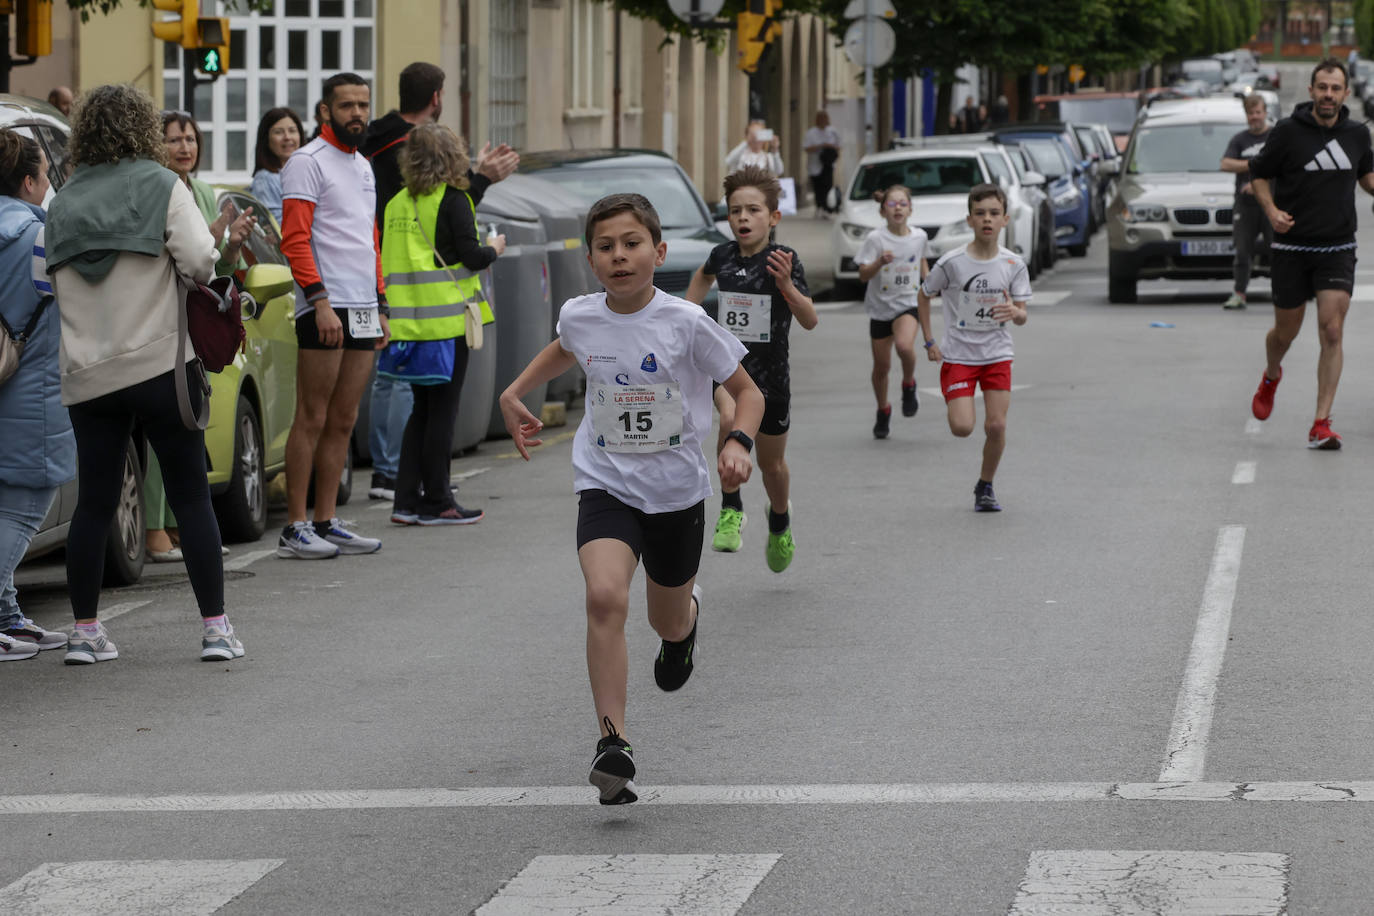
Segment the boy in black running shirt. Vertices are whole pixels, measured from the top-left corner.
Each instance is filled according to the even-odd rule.
[[[790,422],[789,329],[794,316],[803,329],[814,329],[818,320],[799,257],[792,249],[769,241],[770,230],[780,222],[778,180],[770,171],[750,166],[729,175],[724,182],[729,221],[736,240],[717,246],[694,275],[685,298],[701,304],[714,280],[719,296],[716,321],[743,341],[748,351],[741,363],[765,397],[765,411],[757,440],[757,459],[769,500],[769,534],[765,556],[770,569],[780,573],[789,566],[796,548],[790,529],[790,475],[784,456]],[[740,532],[746,520],[738,488],[731,492],[722,484],[722,506],[712,543],[713,550],[733,552],[741,546]],[[715,397],[722,432],[734,429],[734,403],[727,393],[718,390]]]

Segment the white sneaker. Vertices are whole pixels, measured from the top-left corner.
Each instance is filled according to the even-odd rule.
[[[226,661],[244,657],[245,650],[241,642],[237,637],[231,624],[226,621],[223,626],[206,625],[204,629],[200,659],[203,661]]]
[[[29,659],[39,654],[40,648],[36,643],[23,640],[17,640],[5,635],[0,635],[0,662]]]
[[[67,651],[63,662],[68,665],[83,665],[112,660],[118,657],[118,649],[110,639],[102,623],[98,623],[98,633],[94,636],[87,636],[82,634],[79,629],[74,629],[67,642]]]
[[[36,644],[40,650],[48,650],[65,646],[67,642],[67,637],[65,633],[46,630],[27,617],[21,617],[20,622],[15,626],[3,631],[0,635],[21,642],[31,642]]]
[[[277,549],[277,556],[281,558],[314,559],[326,559],[336,557],[340,552],[339,547],[327,541],[316,532],[313,523],[306,521],[290,523],[281,533]]]
[[[381,549],[382,543],[380,539],[367,537],[351,532],[338,517],[330,519],[328,531],[324,535],[324,539],[331,544],[336,546],[339,554],[356,555],[375,553]]]

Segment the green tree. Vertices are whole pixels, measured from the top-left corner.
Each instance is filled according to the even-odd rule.
[[[89,21],[94,12],[106,15],[123,5],[123,0],[66,0],[69,8],[80,13],[83,22]],[[275,0],[228,0],[227,5],[231,11],[271,11]],[[137,0],[137,5],[146,8],[151,7],[151,0]]]

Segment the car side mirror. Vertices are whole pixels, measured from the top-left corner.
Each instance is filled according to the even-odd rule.
[[[1118,158],[1104,160],[1099,163],[1099,168],[1102,173],[1106,175],[1120,175],[1121,161],[1119,156]]]
[[[1029,185],[1043,187],[1048,183],[1046,176],[1041,173],[1034,171],[1026,171],[1022,176],[1023,183]]]
[[[290,293],[294,286],[294,281],[289,267],[278,264],[257,264],[248,268],[245,275],[244,291],[260,304],[269,300]]]

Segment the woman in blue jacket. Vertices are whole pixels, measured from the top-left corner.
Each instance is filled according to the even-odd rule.
[[[33,623],[20,610],[13,581],[14,571],[51,506],[58,487],[75,476],[75,442],[67,409],[62,406],[58,360],[60,320],[46,273],[43,242],[45,212],[41,207],[49,188],[47,160],[35,141],[8,130],[0,130],[0,315],[15,334],[21,334],[41,305],[42,313],[24,349],[15,374],[0,385],[0,437],[6,444],[0,452],[0,661],[30,658],[40,651],[65,646],[66,634],[47,631]]]

